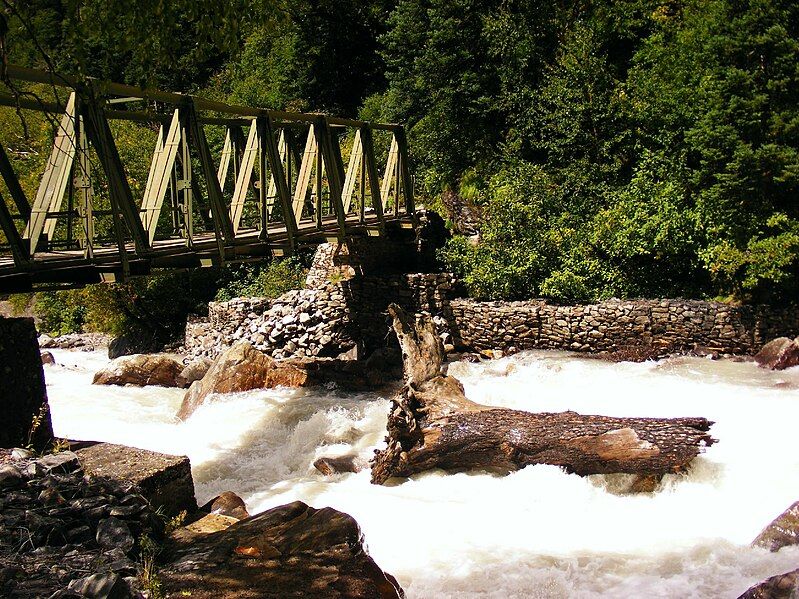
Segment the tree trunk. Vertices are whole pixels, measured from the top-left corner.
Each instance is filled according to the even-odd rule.
[[[475,468],[509,472],[534,464],[552,464],[581,475],[604,473],[632,473],[644,476],[661,476],[666,473],[683,471],[701,450],[715,441],[707,432],[713,423],[703,418],[620,418],[572,413],[534,413],[482,405],[467,400],[460,381],[442,373],[444,351],[431,320],[424,315],[415,321],[394,304],[388,308],[402,348],[406,382],[404,389],[393,402],[388,421],[387,449],[377,452],[372,461],[372,483],[381,484],[392,477],[406,477],[429,469],[462,470]]]

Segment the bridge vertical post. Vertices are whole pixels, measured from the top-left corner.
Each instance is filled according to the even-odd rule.
[[[270,169],[276,185],[277,194],[280,200],[289,245],[292,251],[296,248],[296,238],[298,230],[297,221],[294,216],[291,198],[289,192],[274,130],[272,118],[268,114],[257,118],[257,123],[261,145],[261,152],[267,156]]]
[[[177,182],[178,186],[178,192],[182,192],[182,202],[179,194],[178,199],[179,214],[182,218],[183,233],[185,236],[187,247],[191,248],[193,244],[193,212],[192,208],[193,200],[192,169],[190,151],[188,143],[189,136],[186,110],[180,106],[179,111],[181,133],[180,138],[180,149],[178,154],[180,158],[180,178]]]
[[[399,157],[399,164],[400,176],[402,183],[403,192],[405,199],[406,214],[409,216],[415,216],[415,202],[413,184],[413,179],[410,173],[409,156],[408,145],[404,127],[400,125],[395,130],[395,136],[397,140]]]
[[[363,167],[366,171],[373,209],[378,219],[381,233],[384,231],[385,221],[379,177],[375,155],[372,126],[367,123],[361,127],[361,141],[363,149],[363,159],[364,163]]]
[[[226,209],[218,175],[214,168],[213,161],[203,127],[199,122],[193,101],[189,99],[186,107],[190,134],[198,154],[206,185],[212,215],[214,230],[221,262],[225,262],[225,245],[233,243],[234,235],[233,226]]]
[[[76,132],[77,136],[77,162],[76,171],[73,175],[75,182],[75,187],[79,190],[80,198],[77,211],[82,223],[83,235],[81,241],[85,257],[89,258],[93,257],[94,228],[93,209],[93,190],[91,182],[91,168],[85,118],[78,112]]]
[[[339,230],[339,236],[342,241],[346,234],[346,215],[344,211],[342,200],[342,180],[343,164],[339,164],[340,154],[336,152],[334,145],[338,142],[333,140],[333,134],[329,123],[326,117],[320,115],[315,122],[319,149],[325,164],[330,193],[330,199],[335,209]]]
[[[145,255],[150,249],[149,241],[141,221],[138,208],[134,202],[128,181],[104,111],[99,105],[94,86],[90,83],[87,96],[81,104],[81,112],[86,124],[87,134],[94,147],[107,178],[109,187],[109,194],[112,204],[112,210],[117,215],[121,214],[133,238],[136,254]],[[124,238],[118,241],[124,250]]]
[[[11,249],[14,263],[17,268],[26,268],[30,262],[31,256],[26,244],[19,233],[15,225],[11,214],[5,202],[5,198],[0,195],[0,227],[4,233]]]

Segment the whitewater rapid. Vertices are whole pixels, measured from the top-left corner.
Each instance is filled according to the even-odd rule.
[[[453,363],[449,372],[462,380],[469,398],[481,403],[533,411],[573,410],[581,413],[646,417],[703,416],[716,422],[710,432],[719,441],[696,460],[687,476],[668,476],[656,494],[622,495],[623,477],[577,477],[550,466],[533,466],[509,475],[430,472],[392,486],[371,486],[368,471],[325,478],[311,466],[318,457],[357,453],[365,462],[383,442],[389,399],[371,394],[349,394],[332,390],[268,390],[218,396],[181,423],[174,418],[184,391],[170,389],[91,386],[91,375],[108,362],[100,352],[54,351],[58,364],[44,367],[56,436],[107,441],[189,456],[200,504],[227,489],[242,495],[251,514],[298,499],[316,507],[330,506],[353,515],[361,525],[370,553],[381,567],[397,577],[410,599],[447,598],[736,597],[760,579],[799,567],[799,548],[785,548],[775,554],[748,546],[761,529],[799,497],[799,367],[778,373],[758,369],[754,364],[680,357],[658,362],[612,364],[559,352],[529,352],[483,364]]]

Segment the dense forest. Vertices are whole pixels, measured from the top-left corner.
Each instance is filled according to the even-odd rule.
[[[3,0],[5,19],[0,46],[10,62],[181,91],[268,108],[314,111],[407,124],[418,197],[446,217],[455,235],[441,252],[442,266],[458,273],[474,296],[490,298],[546,297],[559,301],[588,301],[611,297],[671,296],[778,302],[795,299],[799,281],[799,5],[789,0],[616,0],[533,2],[513,0],[234,0],[109,2],[105,0]]]

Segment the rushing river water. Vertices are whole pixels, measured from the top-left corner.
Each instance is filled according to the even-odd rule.
[[[395,575],[411,598],[431,598],[736,597],[758,580],[799,567],[799,549],[787,548],[773,554],[747,545],[768,522],[799,498],[799,367],[780,373],[763,371],[753,364],[682,357],[659,362],[612,364],[556,352],[530,352],[484,364],[454,363],[449,372],[462,380],[468,396],[477,402],[532,411],[563,411],[620,416],[704,416],[716,422],[710,432],[720,441],[697,459],[687,476],[669,476],[656,494],[620,495],[623,479],[600,476],[582,478],[549,466],[533,466],[509,475],[427,473],[390,487],[370,485],[368,471],[325,478],[311,466],[316,457],[356,453],[367,460],[384,438],[388,400],[375,395],[303,390],[269,390],[219,396],[182,423],[173,418],[183,396],[181,389],[91,387],[91,375],[108,361],[99,353],[54,351],[58,365],[45,367],[55,433],[61,437],[109,441],[190,457],[200,504],[226,489],[239,493],[253,513],[298,499],[316,507],[330,506],[354,515],[362,527],[370,553],[381,567]]]

